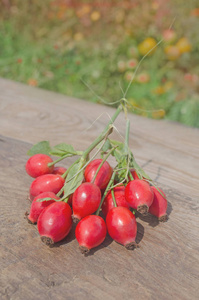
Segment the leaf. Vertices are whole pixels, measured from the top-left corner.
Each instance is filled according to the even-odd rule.
[[[83,165],[82,161],[81,160],[77,160],[77,162],[70,170],[67,176],[67,180],[64,186],[64,198],[66,198],[70,195],[74,193],[74,192],[79,186],[81,184],[84,177],[84,170],[82,169]]]
[[[116,140],[114,140],[110,139],[110,141],[113,146],[116,146],[121,147],[125,145],[123,143]]]
[[[27,155],[34,156],[32,155],[39,154],[45,154],[49,155],[51,150],[51,149],[50,145],[48,141],[42,141],[34,145],[33,146],[27,153]]]
[[[101,151],[106,152],[111,149],[112,149],[112,146],[109,140],[110,139],[107,139],[104,144],[101,150]]]
[[[60,156],[60,157],[64,156],[68,154],[68,156],[72,156],[77,154],[77,153],[74,149],[72,145],[64,143],[61,143],[57,145],[52,148],[50,154],[56,156]]]
[[[137,163],[133,157],[132,166],[136,171],[138,173],[138,177],[140,175],[145,178],[149,180],[149,181],[153,181],[152,180],[145,172]]]
[[[105,153],[106,152],[111,149],[112,149],[112,146],[109,139],[107,139],[104,144],[104,140],[95,147],[102,150],[101,151]]]

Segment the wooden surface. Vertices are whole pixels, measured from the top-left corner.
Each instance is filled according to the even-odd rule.
[[[164,190],[168,197],[168,209],[169,219],[167,223],[158,224],[153,217],[138,220],[138,233],[137,240],[141,248],[130,252],[107,237],[103,245],[92,251],[90,256],[85,257],[80,254],[73,230],[66,239],[53,248],[49,248],[42,243],[37,232],[37,227],[29,224],[24,218],[24,212],[30,208],[30,203],[26,200],[31,179],[25,173],[24,166],[27,159],[26,153],[33,143],[43,140],[49,140],[52,146],[60,142],[71,143],[80,150],[84,150],[105,126],[115,109],[94,104],[26,86],[6,80],[0,79],[0,191],[0,205],[1,217],[0,221],[1,241],[0,264],[1,275],[0,284],[0,299],[146,299],[198,299],[199,291],[199,236],[198,207],[199,167],[199,130],[170,122],[145,119],[134,115],[130,115],[131,123],[130,144],[137,160],[149,174]],[[121,115],[115,124],[121,134],[115,133],[112,137],[122,139],[125,126],[123,115]],[[72,161],[66,161],[65,167]],[[92,124],[100,116],[99,120]]]

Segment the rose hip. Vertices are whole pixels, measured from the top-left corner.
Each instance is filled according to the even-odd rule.
[[[58,167],[54,167],[54,169],[52,173],[53,174],[62,175],[68,170],[66,168],[61,166],[56,166]]]
[[[125,196],[127,201],[131,207],[135,209],[142,214],[146,214],[148,211],[153,201],[154,194],[153,191],[150,186],[147,182],[143,180],[138,179],[136,180],[130,181],[127,185],[125,191]]]
[[[107,231],[105,222],[100,216],[94,215],[90,215],[85,217],[78,223],[75,231],[75,235],[80,247],[80,249],[83,254],[87,254],[90,250],[91,249],[100,245],[104,240],[106,236]]]
[[[55,165],[49,166],[48,164],[53,162],[53,160],[48,155],[44,154],[36,154],[32,156],[31,156],[26,163],[25,169],[28,174],[29,175],[34,178],[45,174],[49,174],[53,172],[54,166]]]
[[[72,202],[73,213],[73,217],[74,221],[80,220],[84,217],[93,213],[98,209],[101,199],[101,192],[98,186],[92,183],[88,182],[81,184],[75,191],[73,195]]]
[[[118,186],[113,189],[113,190],[117,206],[121,206],[129,208],[129,204],[126,200],[125,195],[125,187],[123,186]],[[114,207],[114,204],[112,196],[111,191],[109,191],[106,196],[102,205],[102,211],[105,217],[107,215],[110,210]]]
[[[113,207],[115,208],[111,209],[107,215],[106,220],[107,228],[108,232],[112,239],[126,247],[128,250],[133,249],[138,246],[137,245],[135,241],[135,240],[137,232],[137,225],[136,220],[134,215],[128,208],[124,207]]]
[[[37,223],[38,218],[42,211],[48,206],[54,202],[55,202],[55,200],[51,200],[39,202],[37,201],[38,199],[49,198],[55,199],[57,200],[61,198],[57,197],[55,193],[51,192],[44,192],[35,197],[31,205],[30,211],[29,215],[27,212],[26,215],[28,222],[33,224]]]
[[[153,202],[150,207],[148,212],[157,217],[159,221],[164,222],[168,219],[166,211],[167,211],[167,203],[166,196],[162,190],[160,189],[159,189],[162,193],[165,196],[163,197],[157,189],[153,186],[151,187],[154,193],[154,197]]]
[[[53,245],[53,244],[62,240],[67,236],[72,226],[72,211],[70,207],[67,203],[63,202],[55,202],[46,207],[40,215],[38,219],[38,223],[37,224],[39,233],[41,236],[41,241],[48,245]]]
[[[31,201],[38,195],[44,192],[49,192],[58,193],[61,188],[62,188],[64,184],[64,180],[60,175],[50,174],[46,174],[36,178],[32,183],[30,187],[30,199]]]
[[[93,183],[97,185],[101,190],[105,189],[112,175],[113,170],[107,161],[105,161],[99,171]],[[102,159],[95,159],[88,164],[85,170],[84,177],[85,175],[85,181],[88,182],[92,182],[96,172],[102,161]]]

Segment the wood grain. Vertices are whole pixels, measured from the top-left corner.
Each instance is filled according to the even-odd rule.
[[[137,239],[141,248],[130,252],[107,237],[103,245],[92,251],[91,255],[87,257],[82,256],[74,236],[74,228],[66,239],[53,248],[49,248],[41,243],[36,226],[28,224],[24,217],[24,211],[29,210],[30,204],[26,198],[31,180],[25,173],[24,166],[26,159],[26,152],[29,148],[30,144],[1,136],[1,164],[0,186],[1,192],[0,200],[1,204],[1,219],[0,223],[1,231],[1,299],[121,299],[197,299],[198,289],[198,204],[191,198],[174,189],[162,186],[168,196],[169,202],[168,212],[170,220],[164,224],[157,224],[156,219],[152,217],[144,218],[138,218],[138,235]]]
[[[156,219],[150,216],[146,218],[138,218],[138,234],[137,239],[141,248],[130,252],[107,237],[103,245],[92,251],[90,256],[86,257],[81,255],[74,234],[74,228],[66,239],[53,248],[49,248],[41,243],[36,226],[28,224],[24,217],[25,210],[29,210],[30,204],[27,199],[28,190],[31,180],[25,173],[24,166],[27,159],[26,153],[33,143],[43,140],[50,140],[52,145],[64,141],[71,142],[79,149],[85,149],[93,138],[103,129],[108,119],[107,115],[103,115],[90,129],[86,130],[98,116],[105,111],[112,116],[114,109],[62,96],[1,79],[0,84],[0,128],[1,132],[0,141],[0,207],[1,215],[0,222],[1,240],[0,263],[1,272],[0,291],[0,299],[142,299],[198,299],[199,289],[198,270],[199,270],[198,201],[199,171],[198,130],[172,123],[144,119],[134,115],[130,116],[132,130],[130,140],[133,151],[139,162],[144,165],[144,169],[156,180],[159,186],[163,188],[168,197],[169,203],[168,207],[169,219],[166,224],[157,224]],[[121,115],[115,125],[123,136],[125,124]],[[113,136],[118,138],[118,133]]]

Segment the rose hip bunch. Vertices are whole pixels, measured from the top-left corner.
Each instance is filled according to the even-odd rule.
[[[59,144],[51,148],[47,141],[43,141],[35,145],[29,150],[28,154],[31,155],[26,164],[26,171],[31,177],[35,178],[30,187],[30,198],[31,202],[30,214],[26,213],[26,217],[31,224],[37,223],[38,230],[42,240],[46,245],[51,245],[64,239],[71,230],[73,222],[77,224],[75,231],[75,235],[80,247],[82,253],[87,254],[89,250],[100,245],[104,240],[108,230],[108,233],[112,239],[129,249],[137,247],[136,241],[137,229],[137,225],[135,215],[136,210],[143,215],[150,213],[155,216],[161,221],[167,221],[167,202],[166,197],[162,190],[155,186],[153,182],[150,178],[137,163],[129,147],[129,133],[130,123],[128,119],[126,121],[126,127],[125,142],[123,143],[110,139],[109,136],[113,129],[113,123],[124,106],[120,105],[111,120],[103,131],[85,151],[76,151],[72,146],[65,143]],[[74,163],[67,169],[63,167],[55,167],[55,165],[64,159],[72,156],[78,156]],[[95,154],[90,160],[89,155],[97,147],[96,155],[100,152],[102,157],[95,160]],[[115,159],[116,164],[113,169],[107,160],[111,154]],[[50,155],[60,157],[53,161]],[[102,212],[102,216],[98,215]]]

